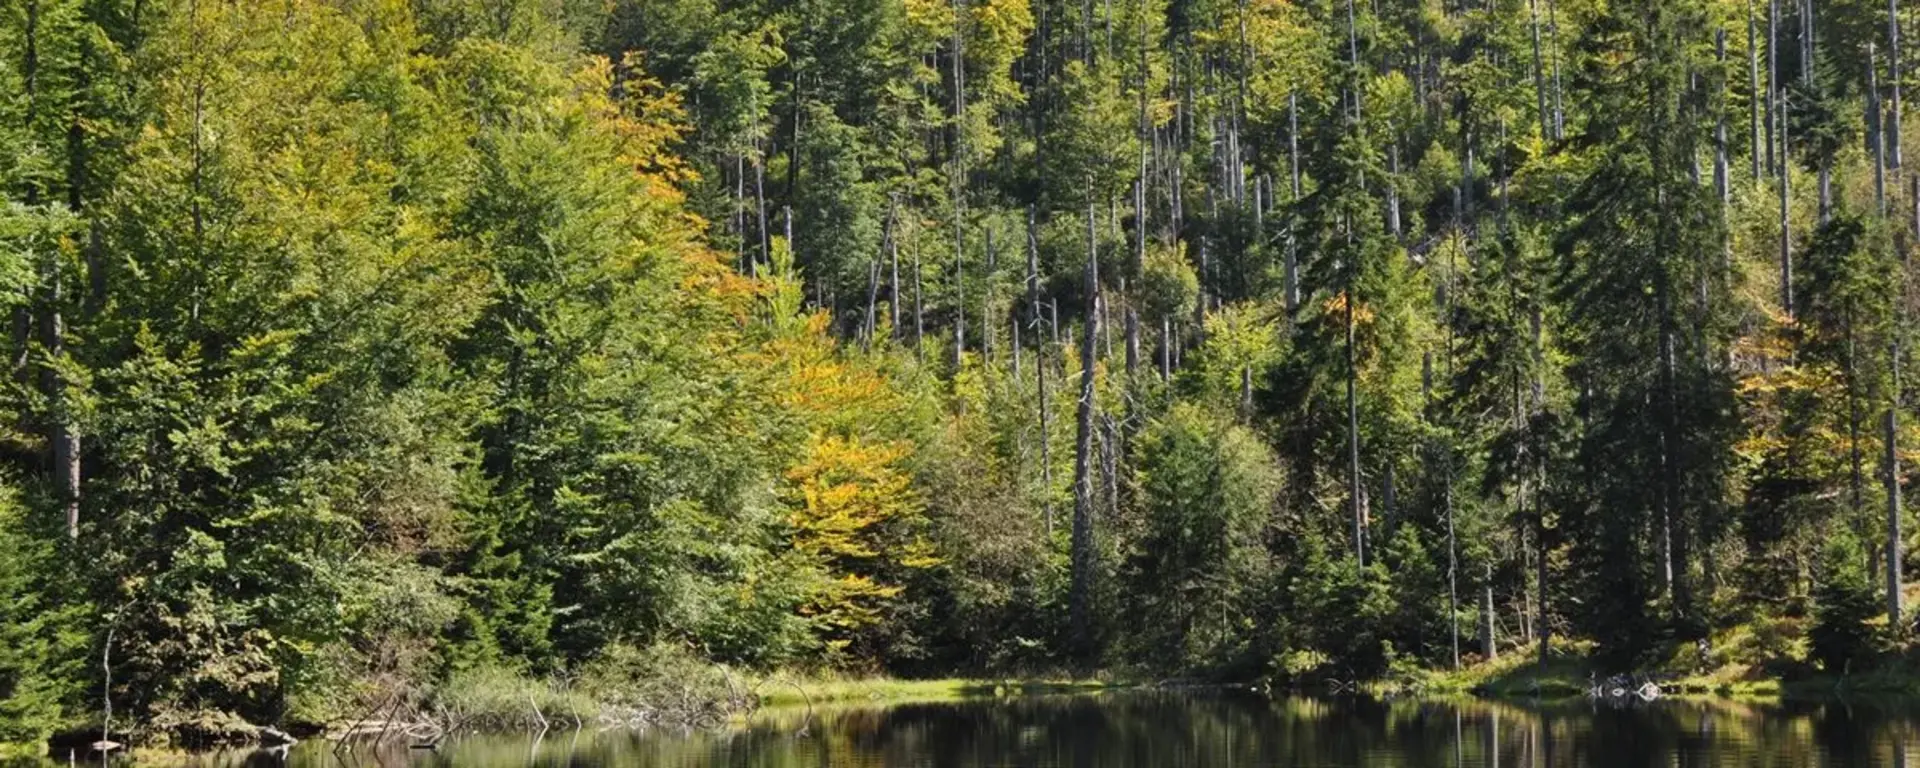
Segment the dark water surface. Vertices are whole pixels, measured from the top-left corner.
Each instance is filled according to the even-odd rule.
[[[1250,695],[1126,692],[1095,695],[978,700],[885,706],[766,712],[730,729],[697,732],[600,730],[457,737],[435,752],[390,748],[336,756],[325,743],[302,744],[286,755],[231,753],[198,758],[202,766],[287,765],[297,768],[418,768],[428,766],[622,766],[653,767],[900,766],[965,768],[995,766],[1897,766],[1920,765],[1920,702],[1853,701],[1753,705],[1722,701],[1609,706],[1580,701],[1539,705],[1467,701],[1277,698]]]

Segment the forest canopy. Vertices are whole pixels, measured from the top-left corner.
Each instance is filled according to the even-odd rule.
[[[1902,94],[1915,75],[1912,4],[1797,0],[1240,0],[11,0],[0,11],[0,298],[10,319],[0,391],[0,741],[32,740],[95,716],[101,702],[152,732],[219,735],[238,723],[326,722],[485,675],[633,683],[633,661],[669,654],[746,669],[827,668],[914,676],[1112,670],[1217,680],[1363,678],[1518,654],[1577,655],[1610,672],[1641,669],[1684,649],[1833,671],[1907,647],[1913,621],[1901,599],[1913,536],[1900,495],[1915,463],[1910,369],[1920,192]]]

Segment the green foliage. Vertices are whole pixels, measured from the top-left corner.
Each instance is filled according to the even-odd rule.
[[[65,722],[63,712],[80,692],[76,683],[86,636],[76,624],[85,614],[82,606],[57,602],[60,569],[54,566],[53,550],[30,533],[21,506],[10,492],[0,500],[0,742],[25,742],[40,739]]]
[[[1751,118],[1776,117],[1714,53],[1712,34],[1738,10],[1698,0],[1557,5],[1545,27],[1519,6],[1233,3],[817,0],[790,6],[698,0],[25,1],[0,10],[0,304],[14,319],[0,401],[0,462],[20,495],[0,522],[0,721],[23,739],[83,715],[78,696],[106,692],[140,728],[219,737],[253,723],[335,719],[397,693],[511,721],[529,692],[558,714],[614,703],[706,715],[729,678],[710,664],[844,666],[904,673],[1051,671],[1071,659],[1225,677],[1363,677],[1451,660],[1454,626],[1493,625],[1498,651],[1565,635],[1624,672],[1731,626],[1794,626],[1812,601],[1827,664],[1865,661],[1888,531],[1879,456],[1914,444],[1902,368],[1911,370],[1911,189],[1872,167],[1887,105],[1857,77],[1883,25],[1867,2],[1825,9],[1814,55],[1783,51],[1785,172],[1741,162]],[[1071,562],[1086,563],[1098,654],[1080,655],[1068,618]],[[1081,373],[1092,373],[1087,442],[1076,446]],[[1074,507],[1091,512],[1092,537],[1068,535]],[[113,685],[79,655],[110,657]]]
[[[1389,620],[1395,608],[1385,566],[1377,561],[1364,567],[1351,555],[1330,555],[1317,538],[1307,537],[1301,543],[1291,565],[1287,601],[1295,616],[1312,617],[1312,621],[1295,621],[1296,647],[1315,650],[1325,661],[1311,669],[1314,674],[1345,680],[1370,679],[1385,672],[1390,657]]]
[[[1809,628],[1810,656],[1829,673],[1840,674],[1851,673],[1871,657],[1879,645],[1879,632],[1868,622],[1880,612],[1880,606],[1870,577],[1862,566],[1857,538],[1843,534],[1830,537],[1821,564],[1822,568],[1813,596],[1815,608],[1813,625]]]
[[[1279,489],[1272,456],[1250,433],[1189,405],[1178,405],[1142,430],[1135,445],[1136,487],[1143,527],[1131,543],[1124,568],[1134,630],[1125,641],[1139,660],[1185,670],[1242,663],[1259,625],[1255,597],[1272,574],[1262,539]]]

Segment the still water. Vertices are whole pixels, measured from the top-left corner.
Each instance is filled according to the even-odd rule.
[[[1539,705],[1466,701],[1339,699],[1147,692],[977,700],[943,703],[764,712],[734,728],[709,731],[556,731],[537,738],[527,734],[459,737],[435,752],[397,748],[336,757],[324,743],[303,744],[285,755],[231,753],[200,758],[197,765],[227,768],[288,765],[294,768],[379,768],[564,766],[662,768],[824,766],[906,766],[930,768],[1004,766],[1642,766],[1920,766],[1920,702],[1845,700],[1775,705],[1668,701],[1630,706],[1597,705],[1584,701]]]

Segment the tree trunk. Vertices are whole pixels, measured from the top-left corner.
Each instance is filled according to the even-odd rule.
[[[759,258],[761,263],[771,263],[771,244],[768,217],[768,211],[764,180],[765,175],[764,160],[756,156],[754,165],[755,177],[755,190],[758,226],[758,235],[760,250]]]
[[[1890,147],[1886,166],[1897,172],[1902,168],[1903,154],[1901,142],[1902,92],[1900,38],[1897,11],[1897,0],[1888,0],[1888,31],[1889,79],[1891,90],[1891,111],[1883,139]]]
[[[902,297],[899,256],[895,230],[897,219],[897,196],[890,196],[888,213],[883,232],[883,241],[890,267],[889,294],[891,327],[895,338],[901,337],[903,332],[902,321]]]
[[[1473,217],[1475,203],[1473,186],[1476,173],[1476,157],[1472,129],[1466,120],[1462,120],[1462,140],[1464,159],[1460,188],[1459,215],[1462,227],[1471,228],[1469,223]]]
[[[1881,121],[1882,116],[1877,77],[1877,55],[1874,44],[1869,42],[1867,46],[1867,91],[1865,100],[1867,112],[1865,121],[1869,155],[1874,165],[1874,185],[1876,209],[1883,218],[1887,214],[1886,193],[1886,154],[1882,140]]]
[[[1395,180],[1400,172],[1399,164],[1398,143],[1397,137],[1389,144],[1388,165],[1387,171],[1390,177],[1386,185],[1387,201],[1388,231],[1396,241],[1402,238],[1401,205]]]
[[[1265,246],[1265,221],[1266,209],[1271,200],[1270,179],[1264,174],[1255,177],[1252,205],[1250,207],[1253,217],[1253,243]]]
[[[59,497],[63,505],[69,538],[77,540],[80,511],[80,441],[74,426],[65,380],[52,364],[42,368],[42,389],[50,404],[48,435]],[[58,361],[64,357],[65,328],[61,308],[63,297],[62,282],[56,250],[47,254],[47,299],[42,322],[46,352],[51,360]]]
[[[1844,314],[1845,336],[1844,369],[1845,395],[1848,413],[1848,423],[1850,478],[1849,488],[1850,508],[1857,520],[1862,513],[1863,478],[1862,459],[1860,448],[1860,425],[1853,317],[1853,312],[1850,303]]]
[[[1770,102],[1770,97],[1762,93],[1759,75],[1757,34],[1753,0],[1747,0],[1747,33],[1750,92],[1749,116],[1750,128],[1750,175],[1757,182],[1762,176],[1762,140],[1761,113]]]
[[[1037,332],[1044,319],[1039,291],[1037,233],[1036,213],[1033,207],[1029,205],[1027,220],[1027,288],[1032,317],[1036,332],[1036,344],[1035,361],[1043,495],[1042,504],[1045,527],[1050,539],[1054,524],[1052,492],[1050,437],[1050,410],[1047,387],[1046,336]]]
[[[1251,423],[1253,413],[1252,380],[1251,366],[1243,365],[1240,370],[1240,387],[1239,410],[1240,417],[1243,423]]]
[[[1833,206],[1832,185],[1832,160],[1821,158],[1816,172],[1817,186],[1817,199],[1818,203],[1817,214],[1818,223],[1825,224],[1831,220]]]
[[[1163,317],[1160,326],[1160,332],[1157,353],[1159,377],[1162,382],[1169,381],[1171,372],[1171,324],[1169,319]]]
[[[1296,238],[1293,226],[1293,216],[1289,216],[1285,233],[1286,245],[1284,268],[1284,304],[1287,316],[1286,322],[1289,326],[1293,323],[1299,300],[1298,259]],[[1298,139],[1297,93],[1290,91],[1288,95],[1288,114],[1289,130],[1288,135],[1291,182],[1291,195],[1289,206],[1297,211],[1302,192],[1302,181]]]
[[[877,257],[870,261],[869,272],[869,288],[865,310],[862,320],[861,337],[863,349],[870,350],[877,330],[877,302],[879,293],[880,263]]]
[[[1496,620],[1492,580],[1492,568],[1490,564],[1486,567],[1481,606],[1481,636],[1483,655],[1487,661],[1497,660],[1498,656],[1497,638],[1495,634]]]
[[[916,359],[923,355],[925,327],[924,320],[924,302],[923,275],[920,248],[915,246],[913,259],[914,317],[913,337]]]
[[[1095,378],[1100,299],[1094,209],[1089,202],[1087,213],[1088,258],[1084,270],[1085,293],[1087,303],[1081,348],[1081,377],[1077,415],[1075,458],[1075,504],[1071,542],[1071,571],[1070,620],[1077,653],[1082,660],[1090,660],[1092,651],[1091,602],[1091,584],[1093,577],[1093,494],[1090,459],[1095,401]]]
[[[1458,669],[1460,665],[1459,655],[1460,651],[1459,606],[1457,588],[1458,558],[1450,458],[1446,472],[1445,485],[1443,493],[1447,530],[1448,560],[1448,596],[1451,656],[1452,668]]]
[[[1125,352],[1127,377],[1131,379],[1136,376],[1141,354],[1140,343],[1140,325],[1137,310],[1130,305],[1126,310],[1124,318],[1126,326],[1126,347]],[[1122,291],[1126,290],[1123,284]]]
[[[1713,187],[1720,196],[1720,205],[1724,206],[1732,193],[1726,177],[1728,170],[1726,166],[1726,108],[1717,105],[1713,113]],[[1720,71],[1726,71],[1726,29],[1720,29],[1713,37],[1713,50],[1716,60],[1720,61]],[[1726,83],[1724,75],[1720,75],[1720,96],[1726,96]]]
[[[1147,219],[1144,164],[1146,159],[1142,156],[1143,171],[1133,186],[1135,210],[1134,247],[1132,277],[1138,280],[1144,273]],[[1130,380],[1137,375],[1140,352],[1140,330],[1135,297],[1130,294],[1126,297],[1125,323],[1126,371]]]
[[[1349,65],[1354,77],[1360,77],[1360,68],[1357,44],[1357,26],[1354,0],[1346,0],[1346,12],[1348,24],[1349,50]],[[1361,89],[1357,83],[1347,89],[1350,93],[1351,103],[1351,117],[1357,124],[1363,120],[1363,114]]]
[[[1783,311],[1788,318],[1794,317],[1793,272],[1789,215],[1790,179],[1790,161],[1788,153],[1787,106],[1782,99],[1777,114],[1779,125],[1779,222],[1780,234],[1778,246],[1782,305]]]
[[[1892,392],[1885,415],[1885,478],[1887,501],[1886,579],[1889,622],[1902,635],[1902,560],[1903,555],[1901,515],[1900,465],[1898,453],[1899,347],[1897,339],[1891,346]]]
[[[1801,63],[1802,84],[1811,89],[1814,84],[1816,49],[1815,18],[1813,0],[1802,0],[1802,33],[1803,53]]]
[[[1564,111],[1562,103],[1562,83],[1559,65],[1559,48],[1557,32],[1557,0],[1547,0],[1549,15],[1548,25],[1549,39],[1549,63],[1552,79],[1553,132],[1551,138],[1557,141],[1564,138]]]
[[[744,153],[735,153],[732,165],[734,183],[732,185],[733,196],[729,224],[730,228],[739,238],[739,244],[736,256],[737,266],[744,275],[752,276],[755,271],[753,250],[748,246],[747,229],[746,178],[746,159]]]
[[[953,359],[953,374],[958,375],[964,362],[965,334],[964,252],[965,248],[966,147],[964,130],[965,96],[964,42],[961,3],[956,0],[953,5],[956,20],[953,36],[953,49],[951,53],[951,64],[953,95],[954,144],[952,163],[952,195],[954,238],[955,309]]]
[[[1532,79],[1536,97],[1537,113],[1543,138],[1551,138],[1553,134],[1545,81],[1545,69],[1542,56],[1541,35],[1537,6],[1538,0],[1528,0],[1528,25],[1531,38],[1532,58]]]
[[[954,286],[955,290],[952,357],[951,362],[953,374],[958,375],[964,363],[964,353],[966,330],[964,283],[964,262],[962,253],[956,250],[954,268]],[[960,244],[956,237],[956,245]]]
[[[1349,265],[1349,278],[1346,286],[1344,322],[1345,328],[1345,383],[1347,407],[1349,463],[1348,472],[1349,505],[1352,518],[1354,551],[1359,564],[1364,567],[1367,561],[1365,542],[1365,517],[1360,465],[1357,382],[1357,368],[1354,281],[1351,276],[1357,269],[1357,265]]]
[[[980,320],[982,327],[980,342],[981,357],[984,364],[989,364],[993,361],[994,347],[994,324],[992,312],[993,276],[997,267],[997,257],[992,229],[988,228],[985,233],[984,245],[986,253],[986,272],[981,284],[982,299]]]
[[[1016,384],[1023,379],[1023,341],[1021,331],[1022,320],[1020,316],[1020,304],[1016,302],[1014,307],[1010,309],[1008,317],[1009,322],[1011,361],[1011,380]]]
[[[1767,144],[1766,153],[1769,172],[1783,175],[1784,158],[1777,156],[1776,149],[1782,146],[1778,132],[1779,124],[1777,118],[1780,112],[1780,100],[1782,93],[1779,87],[1779,58],[1778,54],[1779,0],[1769,0],[1767,49],[1768,75],[1765,103]]]

